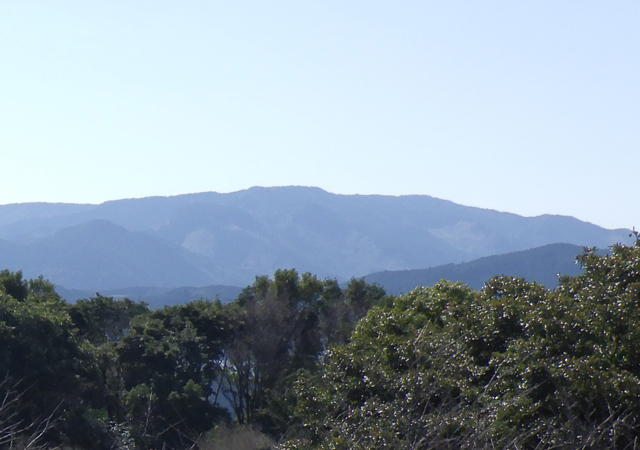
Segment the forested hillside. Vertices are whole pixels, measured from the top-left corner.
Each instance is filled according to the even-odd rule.
[[[0,406],[0,444],[8,448],[155,449],[374,449],[634,449],[640,439],[640,241],[631,246],[615,245],[607,256],[591,250],[581,255],[582,275],[562,277],[556,289],[505,276],[491,277],[480,290],[445,281],[395,297],[361,279],[353,279],[342,289],[337,281],[291,270],[277,270],[272,278],[260,276],[230,303],[201,300],[151,311],[144,303],[98,296],[71,304],[63,301],[45,278],[24,279],[21,272],[0,271],[0,370],[5,375],[1,386],[4,400]]]
[[[554,216],[523,217],[512,214],[464,206],[427,196],[335,195],[317,188],[303,187],[257,188],[226,194],[212,192],[177,196],[118,200],[95,205],[44,204],[0,205],[0,267],[23,271],[28,278],[43,275],[52,282],[65,288],[99,291],[130,286],[151,286],[169,288],[184,286],[228,285],[243,286],[251,282],[256,274],[271,273],[281,267],[295,267],[302,272],[311,272],[322,278],[348,279],[384,270],[423,269],[439,265],[473,260],[485,256],[529,249],[553,243],[606,247],[616,242],[628,242],[628,230],[608,230],[570,217]]]

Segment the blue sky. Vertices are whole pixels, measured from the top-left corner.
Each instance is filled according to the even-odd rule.
[[[464,204],[532,216],[546,213],[570,215],[607,227],[640,227],[638,176],[640,155],[640,2],[550,1],[523,2],[505,1],[269,1],[155,1],[5,0],[0,3],[0,149],[1,153],[0,204],[34,201],[96,203],[112,199],[208,191],[229,192],[254,186],[309,185],[344,194],[426,194]]]

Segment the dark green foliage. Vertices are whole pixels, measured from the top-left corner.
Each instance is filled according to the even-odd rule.
[[[1,291],[19,301],[23,301],[26,299],[28,292],[28,283],[22,279],[22,271],[12,272],[5,269],[0,272],[0,291]]]
[[[135,445],[139,448],[191,448],[202,434],[228,418],[227,412],[216,404],[222,373],[221,363],[224,345],[229,343],[235,317],[218,302],[198,301],[150,312],[145,304],[99,296],[70,305],[60,299],[49,282],[43,279],[23,280],[21,274],[5,271],[0,274],[0,373],[6,374],[6,381],[1,385],[6,399],[19,398],[20,407],[0,409],[0,441],[4,428],[7,441],[13,445],[31,439],[30,433],[44,431],[39,441],[81,448],[109,449]]]
[[[133,436],[141,448],[154,448],[164,445],[170,448],[187,448],[193,445],[201,434],[210,429],[219,421],[226,418],[226,412],[217,405],[217,383],[221,375],[219,362],[222,356],[223,345],[229,338],[232,325],[219,302],[197,301],[180,306],[168,307],[136,317],[131,323],[131,330],[116,347],[120,369],[123,392],[124,419],[131,424]]]
[[[51,417],[57,419],[55,429],[49,429],[43,437],[52,442],[91,446],[101,439],[90,418],[91,405],[99,398],[100,378],[92,353],[78,340],[65,303],[60,300],[50,284],[42,279],[23,281],[20,272],[14,273],[3,271],[1,275],[5,293],[0,293],[0,372],[10,381],[6,384],[20,389],[20,407],[12,418],[13,423],[29,424],[41,422],[43,418]]]
[[[292,383],[291,378],[298,369],[312,367],[318,354],[322,348],[318,332],[319,306],[323,285],[317,278],[304,274],[301,279],[295,270],[280,270],[275,272],[273,281],[266,277],[257,277],[253,285],[246,288],[238,299],[238,315],[241,325],[234,335],[232,343],[225,348],[225,393],[239,422],[258,424],[272,433],[277,434],[286,431],[290,414],[284,401],[286,386]]]
[[[370,306],[384,298],[384,290],[354,279],[343,292],[335,280],[320,280],[308,273],[299,276],[295,270],[276,271],[273,279],[259,277],[231,305],[202,300],[152,311],[144,304],[97,295],[70,305],[60,299],[49,282],[43,279],[23,280],[21,273],[1,272],[0,277],[0,366],[11,378],[29,383],[29,389],[19,397],[25,401],[19,421],[38,423],[42,415],[56,411],[61,419],[48,432],[52,442],[97,449],[124,447],[180,449],[193,447],[214,426],[232,421],[259,428],[277,439],[290,429],[295,401],[291,388],[301,370],[314,371],[320,354],[332,343],[348,341],[355,324]]]
[[[145,303],[136,303],[128,299],[118,300],[97,294],[95,298],[79,300],[69,307],[69,313],[80,337],[88,340],[95,345],[118,341],[129,331],[131,319],[149,311]]]

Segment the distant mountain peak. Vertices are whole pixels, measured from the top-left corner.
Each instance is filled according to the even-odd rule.
[[[571,217],[547,215],[529,218],[497,211],[466,206],[424,195],[391,196],[379,195],[337,195],[316,187],[300,186],[256,187],[230,193],[205,192],[166,197],[160,196],[109,201],[96,205],[78,205],[39,203],[0,206],[0,240],[6,241],[6,250],[0,253],[0,268],[25,269],[25,276],[51,275],[53,282],[69,288],[83,287],[97,279],[104,286],[151,285],[149,280],[160,280],[165,287],[208,284],[247,285],[258,275],[269,274],[280,268],[295,268],[299,271],[343,279],[389,269],[414,269],[472,260],[480,257],[528,249],[556,242],[603,247],[619,242],[629,242],[628,230],[607,230]]]

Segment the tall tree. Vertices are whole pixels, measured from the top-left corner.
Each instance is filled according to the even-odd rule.
[[[193,446],[200,435],[227,417],[225,410],[218,405],[217,399],[222,347],[230,335],[230,322],[220,302],[195,301],[184,305],[168,307],[136,317],[131,321],[131,331],[116,345],[124,394],[123,400],[125,417],[118,419],[131,424],[134,437],[141,448],[154,448],[164,446],[170,448],[187,448]]]
[[[321,280],[308,273],[299,275],[294,269],[276,271],[272,280],[265,276],[257,277],[254,283],[243,290],[235,304],[230,306],[235,309],[240,326],[235,331],[231,344],[225,347],[225,368],[224,391],[232,406],[239,423],[257,425],[273,436],[280,436],[288,430],[291,424],[295,399],[292,388],[295,379],[302,370],[314,371],[320,355],[332,343],[346,341],[359,317],[365,314],[367,309],[384,297],[384,291],[376,286],[368,285],[362,280],[351,280],[346,290],[342,290],[335,280]]]

